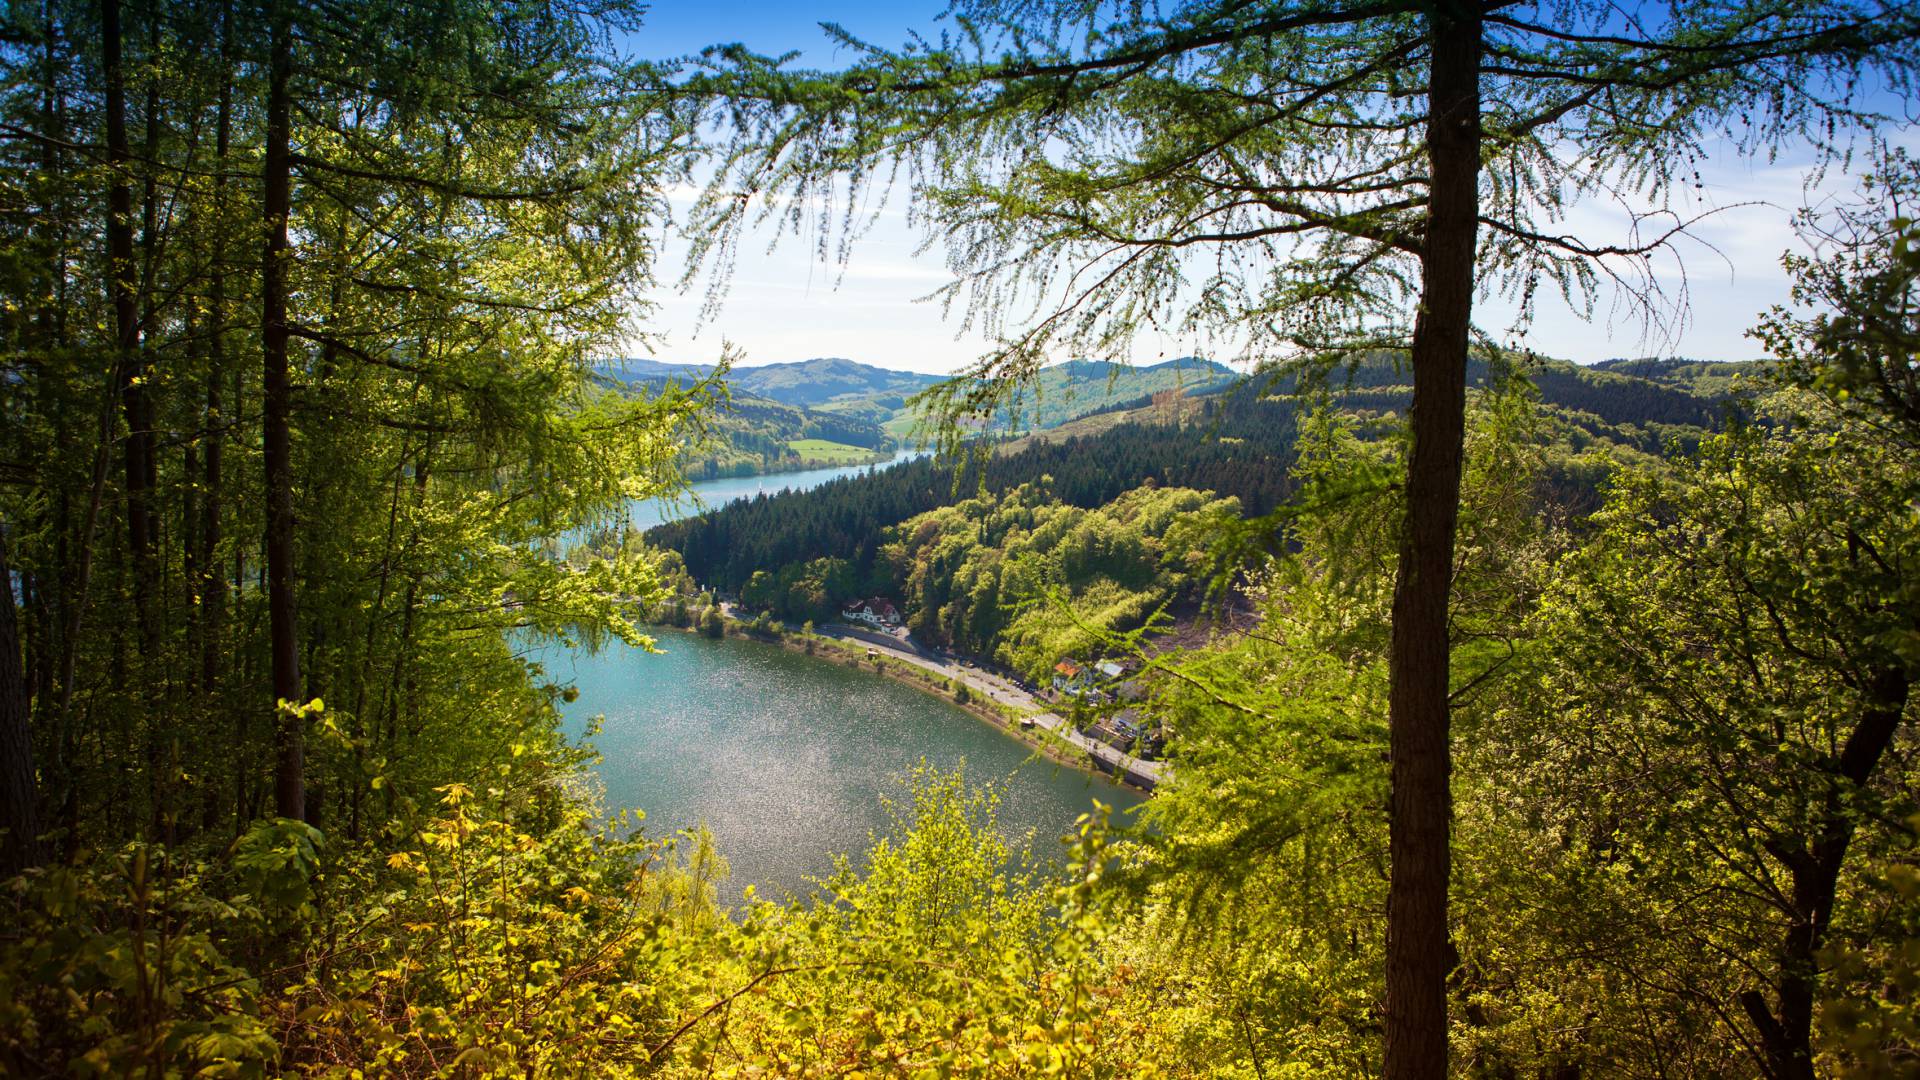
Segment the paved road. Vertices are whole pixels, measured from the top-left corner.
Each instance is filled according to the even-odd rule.
[[[818,634],[861,641],[894,657],[967,684],[971,690],[1030,715],[1035,723],[1105,764],[1111,771],[1132,777],[1136,784],[1152,790],[1169,774],[1166,763],[1142,760],[1078,733],[1066,719],[1048,710],[1046,704],[1004,678],[979,668],[967,667],[919,647],[905,633],[891,634],[834,624],[817,628]]]

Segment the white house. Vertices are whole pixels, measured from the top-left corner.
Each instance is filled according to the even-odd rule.
[[[897,609],[886,597],[874,597],[851,605],[842,612],[843,617],[849,621],[861,621],[873,626],[891,629],[901,625],[901,618]]]

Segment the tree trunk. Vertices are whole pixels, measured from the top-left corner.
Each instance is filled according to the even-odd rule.
[[[139,263],[135,299],[135,360],[138,365],[141,419],[138,439],[143,443],[139,461],[144,471],[139,488],[147,501],[144,547],[148,557],[149,594],[156,605],[162,600],[158,586],[161,575],[160,535],[163,514],[155,504],[159,492],[158,475],[157,420],[146,355],[140,350],[155,319],[155,284],[159,251],[159,197],[158,172],[149,165],[143,166]],[[148,71],[142,159],[146,164],[160,160],[160,102],[158,73]],[[158,11],[150,11],[147,23],[147,56],[150,60],[161,55]],[[149,629],[156,637],[148,646],[148,656],[153,656],[162,615],[157,609]]]
[[[1769,1076],[1782,1080],[1812,1080],[1815,1076],[1811,1038],[1818,988],[1819,952],[1826,943],[1842,869],[1855,832],[1858,812],[1848,807],[1851,792],[1869,785],[1905,714],[1911,683],[1904,671],[1889,667],[1866,679],[1867,708],[1844,744],[1817,820],[1817,831],[1806,848],[1785,859],[1792,881],[1793,918],[1778,950],[1777,1007],[1770,1011],[1759,991],[1741,995],[1741,1004],[1759,1032]]]
[[[206,385],[203,515],[200,527],[202,580],[197,585],[200,601],[201,690],[210,697],[217,689],[227,594],[225,576],[220,564],[223,454],[227,422],[223,413],[222,390],[226,364],[227,295],[226,290],[227,170],[231,136],[232,86],[232,4],[223,5],[220,49],[222,80],[217,109],[214,162],[219,175],[215,182],[211,291],[209,305],[208,371]]]
[[[266,535],[267,591],[270,625],[271,679],[275,701],[276,763],[276,813],[283,818],[305,818],[304,721],[286,710],[301,701],[293,563],[293,521],[287,309],[288,227],[291,182],[289,97],[291,30],[288,4],[281,2],[274,6],[264,162],[264,216],[267,236],[263,261],[263,441],[267,522]]]
[[[1431,14],[1430,109],[1427,136],[1431,174],[1429,218],[1422,259],[1422,299],[1412,342],[1413,395],[1405,512],[1393,608],[1390,672],[1390,877],[1387,918],[1384,1074],[1388,1080],[1440,1080],[1448,1071],[1447,979],[1454,962],[1448,924],[1451,824],[1448,606],[1464,442],[1465,374],[1472,312],[1478,208],[1481,21],[1476,6],[1452,2]]]
[[[136,612],[144,646],[154,636],[153,579],[148,481],[152,473],[152,437],[143,366],[139,355],[140,339],[131,217],[130,152],[126,129],[120,0],[100,0],[107,156],[110,172],[106,229],[117,357],[115,377],[128,430],[123,449],[127,524]]]
[[[0,828],[6,831],[0,842],[0,878],[6,878],[44,861],[29,719],[30,705],[15,608],[13,582],[5,550],[6,537],[0,534]]]

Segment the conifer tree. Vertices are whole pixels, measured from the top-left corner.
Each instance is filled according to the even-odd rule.
[[[1707,139],[1724,132],[1751,153],[1803,138],[1828,151],[1880,120],[1848,94],[1864,78],[1909,93],[1920,24],[1912,5],[1756,0],[1644,4],[1628,16],[1608,4],[1382,0],[1244,4],[1199,0],[1164,7],[981,0],[954,5],[954,30],[889,51],[827,28],[858,59],[844,71],[805,72],[734,46],[709,50],[710,91],[739,136],[695,216],[707,236],[700,254],[724,262],[755,218],[859,234],[863,189],[904,175],[930,241],[945,246],[955,278],[948,291],[1000,344],[941,396],[948,417],[991,415],[1006,392],[1052,354],[1122,356],[1140,329],[1161,326],[1236,343],[1252,358],[1337,363],[1383,347],[1408,348],[1414,384],[1393,617],[1386,1076],[1400,1080],[1446,1073],[1450,776],[1448,607],[1464,432],[1465,379],[1476,292],[1502,288],[1529,310],[1543,286],[1587,307],[1610,279],[1649,314],[1662,310],[1652,262],[1690,223],[1678,198]],[[1565,220],[1574,203],[1624,193],[1635,198],[1636,230],[1626,238],[1572,236]]]

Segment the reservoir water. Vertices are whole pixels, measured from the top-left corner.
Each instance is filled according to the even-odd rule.
[[[686,496],[671,502],[656,500],[633,503],[629,510],[632,526],[643,531],[663,522],[717,508],[730,502],[763,494],[771,495],[784,490],[805,491],[837,478],[863,473],[871,469],[883,469],[925,456],[924,452],[909,450],[877,464],[827,467],[782,473],[718,479],[690,484]]]
[[[1034,854],[1052,858],[1063,850],[1058,840],[1097,797],[1120,813],[1142,802],[1133,791],[1040,758],[1014,737],[942,699],[865,670],[751,641],[717,640],[667,629],[659,640],[665,654],[649,654],[616,644],[596,654],[544,649],[548,675],[576,685],[580,697],[562,708],[568,735],[579,738],[596,715],[605,720],[593,743],[602,755],[599,775],[608,809],[642,808],[652,837],[704,822],[733,871],[722,897],[732,900],[750,883],[764,894],[805,890],[809,880],[830,873],[836,853],[859,857],[887,823],[881,796],[903,796],[906,773],[922,759],[947,770],[963,767],[971,784],[993,784],[1000,793],[1000,830],[1017,846],[1031,839]],[[820,483],[853,470],[840,469],[698,485],[708,507],[761,490]]]

